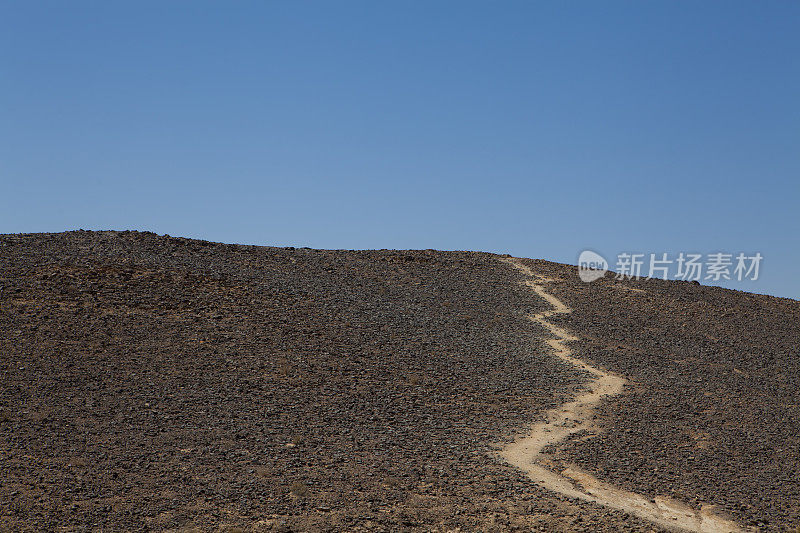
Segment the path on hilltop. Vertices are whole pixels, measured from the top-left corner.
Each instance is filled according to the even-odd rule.
[[[545,285],[557,280],[538,275],[515,258],[501,259],[528,276],[524,283],[553,308],[528,317],[534,322],[542,326],[553,335],[545,340],[556,357],[589,373],[592,377],[586,384],[586,388],[571,401],[549,411],[545,415],[546,421],[532,426],[527,434],[504,447],[499,455],[510,464],[522,470],[537,484],[556,493],[624,511],[667,528],[684,531],[711,533],[745,532],[738,524],[714,514],[712,506],[704,506],[698,510],[684,503],[665,497],[650,497],[625,490],[600,480],[575,466],[570,466],[560,472],[553,471],[542,464],[547,446],[559,443],[574,433],[594,430],[592,420],[595,409],[605,397],[621,394],[626,383],[624,377],[599,369],[577,358],[566,344],[578,338],[547,320],[553,315],[573,312],[569,307],[545,290]]]

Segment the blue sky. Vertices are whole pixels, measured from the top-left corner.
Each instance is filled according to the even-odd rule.
[[[0,233],[101,229],[137,229],[227,242],[331,248],[425,248],[485,250],[573,263],[584,248],[596,250],[613,262],[617,252],[761,252],[764,257],[760,280],[727,286],[800,299],[800,210],[800,2],[462,2],[37,2],[0,2]]]

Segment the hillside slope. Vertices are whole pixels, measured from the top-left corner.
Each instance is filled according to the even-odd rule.
[[[440,530],[653,531],[652,525],[633,516],[545,491],[497,456],[496,450],[552,408],[570,399],[588,377],[552,355],[541,341],[544,331],[526,318],[548,306],[520,283],[521,275],[494,255],[474,252],[402,251],[332,251],[228,245],[135,232],[73,232],[0,236],[0,477],[0,528],[39,530],[76,527],[138,530]],[[635,385],[601,406],[598,435],[557,447],[555,460],[578,465],[607,480],[646,494],[677,494],[690,503],[713,502],[742,522],[785,528],[798,519],[798,330],[800,303],[681,283],[599,281],[587,286],[567,266],[533,260],[531,267],[563,280],[552,290],[575,311],[558,319],[579,338],[573,348],[595,364],[626,375]]]

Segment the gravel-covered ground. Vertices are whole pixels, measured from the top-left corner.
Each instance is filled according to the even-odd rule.
[[[424,251],[332,251],[225,245],[142,232],[82,232],[0,236],[0,530],[313,531],[432,530],[655,531],[639,519],[546,492],[494,456],[498,446],[574,394],[586,377],[548,354],[540,337],[547,334],[525,317],[547,306],[520,282],[521,274],[489,253]],[[795,527],[800,519],[800,302],[675,282],[603,280],[582,284],[571,266],[530,260],[533,270],[562,279],[547,288],[575,311],[553,318],[583,340],[572,344],[577,356],[629,378],[626,390],[598,410],[598,436],[575,439],[553,451],[558,461],[577,464],[605,480],[648,495],[668,495],[694,504],[715,503],[743,523],[780,531]]]
[[[555,454],[562,462],[578,464],[603,479],[637,492],[675,497],[690,503],[713,503],[734,516],[741,524],[768,531],[793,531],[800,526],[800,302],[683,282],[653,280],[621,281],[611,275],[587,285],[578,279],[575,267],[540,261],[525,261],[532,269],[562,280],[548,285],[548,290],[574,309],[571,314],[552,317],[582,340],[571,344],[581,358],[629,378],[625,393],[611,399],[598,411],[601,434],[584,440],[580,434]]]
[[[564,499],[540,489],[492,454],[495,446],[566,399],[584,377],[547,354],[538,338],[544,333],[524,317],[546,306],[519,283],[519,273],[490,254],[464,252],[334,251],[225,245],[137,232],[81,232],[0,236],[0,477],[0,529],[41,531],[70,530],[126,531],[131,530],[438,530],[649,531],[651,526],[623,514]]]

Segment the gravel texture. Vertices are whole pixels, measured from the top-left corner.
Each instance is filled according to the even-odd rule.
[[[495,456],[499,446],[575,394],[587,377],[549,354],[540,339],[546,333],[525,317],[547,306],[522,284],[520,274],[488,253],[431,251],[335,251],[226,245],[143,232],[81,232],[0,236],[0,530],[193,531],[656,531],[655,527],[623,513],[564,498],[541,489]],[[624,393],[598,408],[596,435],[579,435],[552,450],[555,463],[579,465],[604,480],[650,496],[665,495],[693,504],[714,503],[745,525],[781,532],[800,523],[800,302],[678,282],[602,280],[581,284],[572,266],[528,260],[533,270],[560,279],[547,289],[574,310],[552,319],[582,339],[571,344],[577,356],[630,379]]]
[[[539,339],[544,333],[524,317],[547,306],[521,284],[519,274],[489,253],[408,251],[332,251],[228,245],[136,232],[80,232],[0,236],[0,530],[189,531],[314,531],[433,530],[652,531],[648,524],[615,511],[565,499],[541,489],[495,457],[497,446],[570,397],[585,377],[548,354]],[[781,320],[788,335],[797,322],[797,303],[776,301],[771,308],[746,295],[734,295],[743,303],[774,312],[763,316],[763,331],[742,319],[750,335],[711,341],[744,359],[735,366],[750,377],[730,374],[739,396],[720,399],[729,381],[698,384],[691,372],[707,360],[688,348],[708,331],[693,327],[674,368],[687,371],[685,395],[651,398],[648,378],[657,381],[667,347],[637,363],[633,351],[591,352],[598,363],[616,362],[643,387],[607,413],[611,432],[583,445],[592,452],[582,463],[601,467],[614,451],[662,435],[665,445],[681,434],[668,429],[711,419],[707,450],[731,450],[742,434],[758,445],[736,460],[716,460],[687,478],[696,485],[674,484],[689,496],[716,482],[726,488],[714,496],[735,502],[761,483],[787,487],[785,498],[796,496],[796,471],[773,459],[796,454],[797,408],[789,403],[744,405],[746,417],[724,418],[737,406],[763,396],[753,386],[769,387],[770,399],[796,393],[796,367],[781,367],[782,382],[766,376],[795,353],[790,338],[763,356],[746,358],[759,339],[778,335],[772,320]],[[700,449],[692,462],[678,450],[657,448],[670,465],[663,475],[638,478],[615,466],[614,479],[661,492],[670,472],[706,459]],[[596,302],[588,315],[577,310],[592,298],[570,293],[558,294],[577,309],[570,325],[583,332],[609,328],[619,317]],[[674,300],[676,309],[698,315],[724,293],[689,286],[680,289],[695,299]],[[641,409],[641,402],[651,402],[648,413],[681,413],[656,424],[642,415],[624,423],[644,437],[620,436],[621,412]],[[777,522],[794,507],[767,490],[763,500],[787,505],[770,513],[750,495],[750,512]],[[675,343],[684,338],[667,330],[651,343]],[[627,310],[631,331],[642,323]],[[704,368],[703,379],[723,375]],[[791,328],[783,311],[794,312]]]

